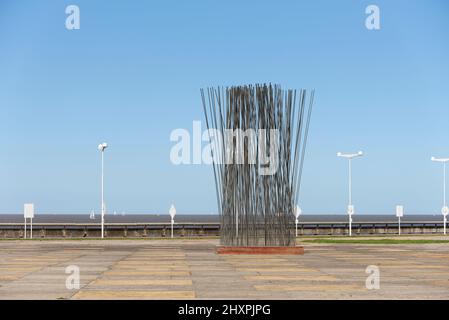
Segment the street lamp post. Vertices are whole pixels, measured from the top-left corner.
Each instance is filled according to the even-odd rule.
[[[105,213],[104,192],[104,150],[108,147],[107,143],[103,143],[98,145],[98,149],[101,153],[101,238],[104,238],[104,218]]]
[[[352,216],[354,213],[354,207],[352,203],[352,159],[354,158],[363,156],[363,152],[359,151],[358,153],[346,154],[339,152],[337,154],[338,157],[340,157],[348,159],[348,204],[347,211],[349,222],[349,236],[352,236]]]
[[[173,230],[174,222],[174,218],[176,214],[176,209],[173,204],[172,204],[169,210],[169,214],[171,218],[171,238],[173,238]]]
[[[432,156],[431,161],[443,163],[443,204],[442,211],[441,211],[443,215],[443,225],[444,235],[447,235],[446,231],[447,217],[449,213],[449,209],[446,202],[446,163],[449,162],[449,158],[441,158],[433,157]]]

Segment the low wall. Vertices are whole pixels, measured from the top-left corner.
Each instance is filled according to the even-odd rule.
[[[101,237],[101,229],[100,225],[86,224],[69,224],[65,225],[39,224],[33,225],[33,238],[97,238]],[[133,224],[111,225],[105,224],[104,232],[105,237],[118,238],[143,238],[147,237],[150,238],[171,237],[171,224]],[[212,236],[216,236],[219,232],[219,224],[209,225],[205,224],[183,224],[181,225],[174,225],[173,229],[173,233],[175,237]],[[24,238],[24,226],[15,224],[0,224],[0,238]],[[28,223],[27,228],[27,237],[30,237],[30,226]]]
[[[101,234],[100,224],[33,224],[33,238],[99,238]],[[105,224],[105,236],[114,238],[150,238],[171,237],[171,225],[158,223],[148,224],[143,224],[135,223],[133,224]],[[182,223],[184,224],[174,224],[173,233],[175,237],[195,237],[218,236],[220,227],[219,223]],[[298,236],[324,235],[348,235],[348,225],[344,223],[339,223],[330,222],[328,223],[302,223],[298,224]],[[398,233],[398,227],[397,223],[382,222],[374,222],[370,223],[352,223],[352,235],[385,235]],[[401,234],[439,234],[443,233],[443,223],[431,222],[412,222],[410,223],[401,224]],[[0,238],[24,238],[24,225],[4,223],[0,225]],[[28,224],[27,229],[27,237],[29,237],[30,231]]]

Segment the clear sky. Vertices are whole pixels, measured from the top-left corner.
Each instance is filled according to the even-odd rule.
[[[343,1],[236,1],[104,1],[79,0],[63,1],[0,1],[0,213],[21,213],[25,202],[34,202],[38,213],[87,213],[100,210],[100,155],[96,145],[105,140],[110,145],[105,154],[106,172],[105,191],[108,211],[166,213],[173,202],[179,213],[217,213],[212,167],[207,165],[174,166],[170,161],[170,132],[178,127],[192,130],[192,120],[203,120],[199,89],[206,86],[272,82],[291,88],[316,88],[316,97],[302,187],[301,204],[304,213],[345,213],[347,198],[347,162],[335,156],[337,151],[364,151],[366,156],[354,161],[354,204],[358,214],[393,213],[395,204],[404,204],[406,213],[440,213],[442,201],[442,166],[431,162],[430,156],[449,156],[449,4],[446,0]],[[65,27],[65,7],[71,4],[79,5],[81,15],[81,29],[69,31]],[[365,7],[374,3],[380,7],[381,30],[373,31],[365,28]]]

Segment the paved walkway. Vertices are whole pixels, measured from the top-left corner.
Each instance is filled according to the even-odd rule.
[[[218,240],[96,240],[8,241],[0,241],[0,299],[213,299],[217,298],[232,299],[413,299],[449,299],[449,246],[445,244],[393,245],[355,245],[347,244],[335,245],[309,244],[305,246],[306,254],[301,256],[264,255],[216,255],[213,250]],[[368,265],[378,266],[380,273],[380,290],[367,290],[365,283],[369,275],[365,272]],[[67,289],[66,282],[71,273],[66,274],[67,266],[78,266],[80,273],[80,289]]]

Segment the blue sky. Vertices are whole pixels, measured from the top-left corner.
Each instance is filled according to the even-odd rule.
[[[170,132],[177,128],[192,129],[192,120],[203,120],[199,89],[206,86],[269,82],[278,83],[291,88],[316,88],[316,97],[302,187],[301,204],[304,213],[344,213],[347,199],[347,163],[335,156],[337,151],[365,151],[366,157],[354,161],[354,203],[358,214],[393,213],[395,204],[404,204],[406,213],[440,213],[442,198],[442,167],[430,161],[430,156],[449,156],[449,6],[448,1],[352,1],[147,1],[21,1],[0,2],[0,213],[20,213],[24,202],[34,202],[38,213],[87,213],[100,208],[100,156],[96,146],[105,140],[110,146],[106,153],[106,202],[109,211],[166,213],[173,202],[179,213],[217,213],[212,168],[206,165],[174,166],[170,161]],[[81,13],[81,29],[70,31],[65,28],[65,7],[71,4],[79,5]],[[371,31],[365,28],[365,8],[372,3],[380,7],[381,30]]]

